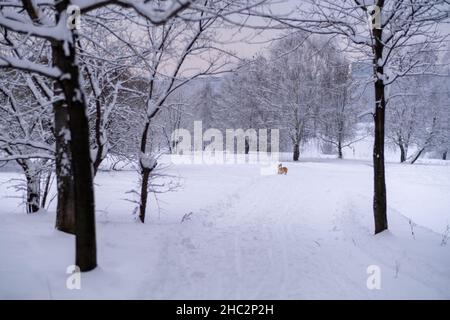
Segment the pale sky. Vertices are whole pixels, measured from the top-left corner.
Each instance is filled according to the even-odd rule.
[[[247,26],[263,26],[268,23],[261,18],[253,17],[245,21],[245,27],[240,27],[236,25],[240,22],[244,22],[242,17],[235,16],[231,18],[236,24],[217,30],[218,34],[218,46],[223,49],[231,52],[240,58],[251,58],[259,52],[264,52],[270,44],[270,41],[276,38],[284,31],[271,29],[256,29]],[[298,4],[298,0],[274,0],[271,4],[271,10],[278,15],[289,14]],[[194,69],[203,66],[204,62],[199,59],[191,59],[187,65],[189,69],[193,68]]]
[[[236,25],[228,28],[222,28],[218,31],[219,35],[218,38],[220,42],[219,46],[224,49],[231,51],[236,54],[239,58],[250,58],[260,52],[264,52],[270,44],[270,40],[277,38],[281,34],[283,33],[283,30],[266,29],[267,30],[244,27],[240,27]],[[300,0],[275,0],[271,3],[270,10],[278,16],[287,15],[293,12],[298,5]],[[245,25],[256,25],[261,26],[267,23],[264,19],[253,17],[245,21]],[[204,62],[194,59],[189,62],[189,68],[201,67]],[[450,34],[450,24],[443,24],[440,29],[443,32]],[[232,17],[231,19],[236,22],[243,22],[243,17]],[[268,12],[268,7],[264,10]]]

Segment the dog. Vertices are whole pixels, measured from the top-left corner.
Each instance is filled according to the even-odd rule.
[[[278,166],[278,174],[282,174],[287,175],[288,171],[288,168],[287,167],[283,167],[281,163]]]

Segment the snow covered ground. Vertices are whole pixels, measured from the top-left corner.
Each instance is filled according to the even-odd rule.
[[[372,169],[369,161],[321,159],[304,159],[299,163],[285,163],[290,170],[287,176],[262,176],[257,165],[174,165],[170,171],[183,177],[183,188],[177,192],[160,195],[160,214],[153,199],[149,219],[145,225],[136,222],[133,213],[133,205],[123,199],[127,198],[125,192],[135,187],[136,173],[132,171],[116,172],[100,172],[97,178],[97,232],[99,269],[81,275],[82,290],[67,290],[66,285],[66,268],[74,262],[74,238],[54,229],[54,211],[27,216],[19,205],[19,199],[4,198],[14,193],[5,181],[21,175],[9,172],[0,173],[2,204],[0,210],[0,298],[77,299],[81,298],[206,299],[304,299],[341,298],[345,299],[410,298],[450,299],[450,244],[441,245],[445,229],[450,223],[450,165],[409,165],[389,164],[387,168],[390,231],[374,236],[371,208],[372,186]],[[381,289],[369,290],[366,284],[369,265],[379,266],[381,273]],[[182,217],[190,212],[191,218],[181,223]]]

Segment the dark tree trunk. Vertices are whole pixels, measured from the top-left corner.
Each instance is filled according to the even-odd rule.
[[[62,101],[54,102],[53,108],[54,110],[56,157],[55,161],[56,167],[57,190],[58,190],[57,198],[56,229],[71,234],[75,234],[75,198],[74,181],[71,168],[71,163],[70,140],[68,139],[69,125],[68,108]],[[57,81],[54,86],[55,94],[59,94],[61,90],[60,85]]]
[[[95,177],[97,173],[100,166],[104,159],[102,155],[104,151],[104,147],[103,145],[99,145],[96,150],[97,154],[95,159],[93,163],[93,169],[94,175]]]
[[[97,142],[96,157],[94,160],[93,164],[94,176],[96,175],[100,166],[104,159],[103,157],[104,149],[105,148],[101,141],[101,136],[100,138],[101,133],[96,130],[97,131],[96,133],[97,139],[96,137]]]
[[[250,145],[248,139],[249,138],[245,138],[245,153],[246,155],[249,154],[250,149]]]
[[[147,166],[150,165],[142,160],[142,157],[140,163],[141,173],[141,190],[140,195],[139,218],[142,223],[146,222],[145,221],[147,204],[148,196],[149,182],[151,173],[158,163],[156,161],[151,167]],[[143,133],[141,139],[141,144],[140,149],[141,153],[141,157],[145,156],[148,136],[150,125],[150,121],[147,121],[144,127]]]
[[[139,218],[142,223],[146,222],[145,221],[146,210],[148,195],[148,185],[150,173],[148,169],[142,164],[142,158],[140,162],[141,172],[141,185],[139,214]],[[145,155],[147,143],[148,133],[150,127],[150,123],[151,122],[147,121],[144,127],[143,133],[141,139],[141,147],[140,145],[141,158]]]
[[[49,195],[50,187],[52,176],[52,171],[49,171],[45,179],[44,189],[42,194],[41,207],[41,208],[45,208],[47,203],[48,195]]]
[[[384,45],[382,41],[382,29],[373,29],[373,33],[375,41],[374,48],[374,60],[373,60],[376,79],[375,86],[375,105],[374,120],[375,124],[374,129],[374,146],[373,153],[374,175],[374,193],[373,204],[375,227],[375,234],[382,232],[388,228],[387,215],[385,169],[384,151],[385,149],[385,111],[386,107],[385,92],[385,86],[383,78],[384,74],[384,68],[378,64],[382,61]],[[380,11],[381,13],[385,1],[381,0],[379,2]]]
[[[299,160],[300,152],[300,148],[298,143],[295,143],[293,147],[293,161],[297,161]]]
[[[406,152],[404,147],[401,143],[399,146],[400,150],[400,162],[403,163],[406,161],[406,155],[407,157]]]
[[[104,159],[105,146],[104,141],[103,123],[102,104],[104,101],[102,96],[97,96],[98,92],[96,92],[95,87],[94,80],[92,76],[91,72],[88,67],[86,70],[93,92],[95,96],[96,116],[95,121],[95,129],[96,151],[96,156],[93,162],[94,177],[95,177],[100,166]],[[79,47],[81,47],[80,41],[78,43]]]
[[[447,160],[447,151],[443,152],[442,156],[442,160]]]
[[[413,159],[412,158],[411,164],[413,164],[419,159],[423,152],[424,152],[425,148],[421,148],[419,152],[417,152]]]
[[[39,211],[40,207],[40,175],[36,173],[32,172],[30,173],[26,173],[27,191],[27,213],[35,213]]]
[[[149,183],[151,176],[152,171],[156,168],[157,164],[157,162],[156,162],[150,167],[145,167],[141,166],[141,184],[140,201],[139,214],[139,218],[142,223],[145,223],[146,212],[148,197],[149,187]]]
[[[338,152],[338,157],[339,159],[343,159],[343,146],[342,148],[343,136],[344,127],[345,125],[343,119],[341,118],[338,123],[338,130],[339,128],[338,137],[338,146],[337,144]],[[344,101],[344,108],[345,106],[345,99]],[[345,93],[344,95],[344,100],[345,98]]]
[[[75,205],[76,219],[75,223],[76,245],[76,265],[83,271],[88,271],[93,269],[97,266],[96,249],[95,216],[95,212],[93,178],[93,170],[90,155],[89,125],[86,113],[86,106],[85,97],[79,80],[80,76],[79,70],[76,59],[76,52],[75,48],[76,38],[74,33],[70,42],[55,41],[52,45],[55,66],[59,68],[65,76],[58,80],[61,87],[64,93],[68,109],[71,139],[70,143],[72,160],[71,162],[74,181]],[[66,10],[69,3],[68,1],[61,1],[56,4],[57,11],[61,13]]]
[[[146,222],[145,221],[146,209],[147,205],[148,193],[148,187],[150,174],[150,170],[147,168],[141,168],[141,177],[142,181],[141,182],[140,203],[140,207],[139,218],[142,223]]]

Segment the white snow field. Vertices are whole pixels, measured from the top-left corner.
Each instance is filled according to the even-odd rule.
[[[450,166],[443,162],[432,164],[403,165],[391,163],[387,165],[389,231],[373,236],[372,197],[372,168],[368,160],[303,159],[298,163],[283,163],[290,169],[287,176],[263,176],[258,165],[174,165],[170,170],[183,178],[183,187],[179,191],[159,195],[160,213],[153,198],[146,225],[138,223],[132,213],[135,205],[123,200],[129,196],[124,193],[136,186],[137,175],[134,171],[100,172],[96,178],[97,234],[99,268],[81,275],[81,290],[66,289],[66,268],[74,263],[74,237],[54,230],[54,203],[47,213],[28,215],[24,213],[19,199],[7,198],[15,192],[8,188],[7,180],[20,177],[20,173],[0,172],[0,299],[7,299],[132,299],[450,299],[450,243],[445,245],[445,231],[450,222]],[[377,265],[380,271],[380,289],[369,290],[367,286],[367,267]],[[182,217],[190,211],[192,215],[181,224]]]

